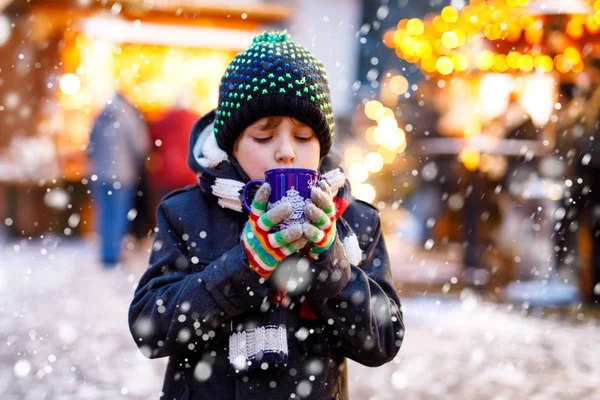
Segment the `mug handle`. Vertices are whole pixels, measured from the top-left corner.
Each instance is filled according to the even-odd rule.
[[[251,211],[251,205],[248,205],[247,198],[247,192],[250,187],[257,184],[263,185],[266,182],[263,180],[250,180],[250,181],[246,183],[243,189],[242,194],[242,202],[246,210],[249,212]]]

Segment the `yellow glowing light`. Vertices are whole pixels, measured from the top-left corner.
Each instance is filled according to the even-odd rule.
[[[396,151],[389,150],[389,149],[383,146],[382,146],[378,148],[377,152],[381,155],[383,159],[386,164],[390,164],[394,162],[397,155]]]
[[[589,33],[594,34],[598,33],[600,30],[600,26],[596,20],[594,15],[588,15],[585,22],[586,28]]]
[[[464,148],[460,154],[459,158],[463,164],[467,169],[471,171],[475,171],[478,169],[480,161],[480,152],[475,148],[467,146],[469,147]]]
[[[427,72],[432,73],[436,72],[436,65],[437,59],[434,57],[430,57],[423,59],[421,63],[421,67]]]
[[[497,34],[494,30],[494,25],[486,25],[483,32],[486,38],[487,38],[490,40],[494,40],[498,39]]]
[[[424,23],[420,20],[416,18],[413,18],[408,21],[406,27],[407,31],[410,35],[415,36],[422,35],[424,31]]]
[[[384,161],[380,154],[373,152],[367,154],[364,160],[364,164],[369,172],[375,173],[379,172],[383,169],[384,163]]]
[[[567,23],[567,34],[573,38],[575,39],[579,39],[583,36],[584,32],[583,25],[577,19],[573,19]]]
[[[525,31],[525,38],[528,43],[534,45],[532,44],[537,44],[541,43],[543,36],[544,30],[542,29],[533,29],[531,30]]]
[[[507,58],[507,62],[510,68],[515,69],[519,69],[519,62],[521,55],[522,54],[516,51],[513,51],[508,54]]]
[[[599,10],[597,11],[596,11],[594,15],[594,19],[597,24],[600,24],[600,10]],[[596,4],[600,4],[600,3],[596,3]]]
[[[524,54],[526,55],[522,55],[519,59],[519,67],[522,71],[527,72],[528,72],[532,70],[534,66],[534,59],[528,54]]]
[[[459,39],[457,34],[453,31],[448,31],[443,34],[441,39],[444,46],[449,49],[453,49],[459,46]]]
[[[393,48],[394,46],[395,41],[394,39],[395,31],[391,30],[385,33],[383,37],[383,43],[389,48]]]
[[[427,41],[424,41],[420,43],[419,54],[420,58],[424,58],[432,56],[433,50],[431,43]]]
[[[344,160],[346,165],[352,165],[355,163],[361,163],[363,159],[363,153],[361,149],[359,148],[354,146],[350,146],[345,150],[344,155]]]
[[[541,55],[535,58],[535,67],[543,72],[550,72],[553,70],[554,64],[552,58],[546,55]]]
[[[507,39],[510,41],[515,41],[519,39],[523,31],[518,25],[514,24],[510,24],[509,27]]]
[[[374,130],[373,135],[374,140],[377,144],[382,145],[386,144],[388,140],[388,136],[393,133],[388,129],[387,131],[384,127],[379,126]]]
[[[403,153],[406,150],[407,144],[405,140],[401,145],[395,148],[394,151],[395,152],[399,154],[399,153]]]
[[[478,54],[476,61],[477,67],[482,70],[488,70],[493,67],[494,59],[494,55],[491,51],[487,50],[484,50]]]
[[[401,128],[397,128],[395,132],[391,132],[386,138],[385,143],[380,143],[385,147],[392,151],[401,152],[404,150],[406,143],[406,136],[405,132]]]
[[[439,73],[443,75],[448,75],[452,73],[454,69],[454,64],[450,58],[445,56],[443,56],[438,59],[436,63],[436,68]]]
[[[407,80],[404,76],[400,75],[398,75],[391,78],[389,83],[390,89],[394,94],[398,95],[402,95],[408,91],[409,84]]]
[[[506,72],[509,68],[506,55],[502,54],[497,54],[494,58],[494,62],[493,69],[497,72]]]
[[[459,15],[457,10],[451,6],[446,6],[448,7],[444,7],[441,13],[441,16],[445,22],[451,23],[452,22],[456,22],[458,19]]]
[[[359,184],[367,180],[369,176],[369,172],[363,164],[359,162],[354,162],[356,163],[351,164],[348,170],[349,181],[354,184]]]
[[[458,53],[457,53],[452,56],[452,60],[454,65],[454,69],[457,71],[462,72],[467,70],[469,66],[469,62],[468,58],[464,54]]]
[[[372,145],[376,145],[377,143],[374,138],[374,132],[377,127],[376,126],[372,126],[366,129],[365,137],[368,143]]]
[[[377,119],[375,118],[377,113],[383,106],[379,101],[375,100],[370,100],[365,106],[365,113],[367,117],[373,120]]]
[[[525,30],[527,31],[533,29],[536,21],[534,17],[529,15],[525,15],[520,18],[519,23],[520,27]]]
[[[370,203],[374,201],[376,196],[376,192],[372,185],[368,184],[364,183],[366,184],[361,184],[356,187],[353,191],[354,196],[358,199],[359,199],[368,203]]]
[[[76,74],[69,73],[62,76],[60,80],[60,88],[63,93],[69,95],[73,95],[77,93],[81,87],[81,83],[79,78]]]
[[[564,52],[565,57],[570,63],[574,65],[579,63],[580,61],[581,63],[581,57],[580,53],[576,49],[572,47],[568,47]]]
[[[394,112],[390,109],[382,106],[376,113],[375,119],[379,122],[382,118],[387,117],[392,117],[395,121],[395,116]]]
[[[555,66],[558,71],[562,73],[566,73],[570,71],[572,67],[572,65],[567,61],[563,55],[559,55],[555,57],[554,62]]]
[[[384,116],[378,120],[379,127],[387,131],[389,131],[393,132],[398,128],[398,124],[396,119],[392,116]]]
[[[395,31],[393,35],[393,40],[394,44],[396,47],[400,47],[404,37],[405,37],[406,31],[402,29],[398,29],[400,30]]]
[[[440,16],[435,16],[432,21],[432,25],[435,31],[439,33],[446,32],[449,28],[449,24],[443,20],[444,19]]]

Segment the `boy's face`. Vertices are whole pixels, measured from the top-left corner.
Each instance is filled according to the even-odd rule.
[[[318,169],[320,158],[320,144],[313,129],[295,118],[275,116],[262,118],[246,128],[235,142],[233,154],[250,179],[264,179],[264,172],[270,169],[281,168],[297,168]]]

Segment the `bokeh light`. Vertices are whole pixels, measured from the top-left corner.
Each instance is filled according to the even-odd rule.
[[[375,100],[369,100],[365,106],[365,115],[369,118],[375,121],[377,113],[383,106],[379,101]]]
[[[60,80],[60,88],[63,93],[69,95],[73,95],[77,93],[81,87],[81,83],[79,78],[76,74],[69,73],[62,76]]]
[[[369,176],[369,172],[362,162],[356,162],[349,166],[348,173],[349,179],[352,184],[358,184],[363,182],[367,180]]]
[[[407,92],[409,87],[409,83],[408,81],[404,76],[400,75],[396,75],[390,79],[390,89],[394,94],[398,95],[402,95]]]
[[[365,183],[357,186],[353,193],[356,198],[366,202],[370,203],[374,201],[376,196],[376,192],[373,186],[367,183]]]
[[[368,171],[374,173],[380,172],[383,168],[384,164],[384,161],[380,154],[373,152],[369,153],[365,156],[364,164]]]
[[[466,168],[470,171],[475,171],[479,168],[480,160],[480,152],[475,148],[468,146],[462,150],[459,156],[460,160]]]

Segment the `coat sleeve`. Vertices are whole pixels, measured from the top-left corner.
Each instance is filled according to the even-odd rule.
[[[317,276],[315,283],[307,295],[311,304],[317,313],[330,327],[339,340],[338,344],[347,357],[367,366],[376,367],[391,361],[399,351],[404,335],[404,326],[401,305],[392,280],[387,251],[380,227],[379,214],[375,214],[369,224],[372,234],[367,238],[363,235],[364,242],[368,243],[363,251],[362,261],[359,266],[351,265],[338,237],[328,257],[322,257],[314,265]]]
[[[142,277],[136,290],[129,311],[129,325],[133,338],[144,355],[150,358],[158,358],[182,353],[203,346],[214,337],[215,330],[233,317],[252,307],[259,307],[268,291],[260,277],[248,267],[248,262],[241,243],[237,245],[200,271],[191,270],[196,261],[194,257],[189,258],[186,245],[174,228],[168,217],[167,210],[163,203],[158,207],[157,214],[158,231],[155,236],[148,269]]]

